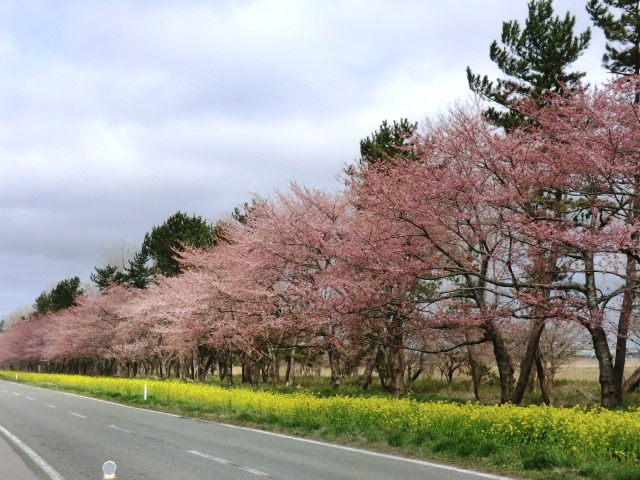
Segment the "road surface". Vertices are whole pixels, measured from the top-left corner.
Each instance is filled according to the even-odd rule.
[[[381,480],[392,479],[415,480],[507,480],[502,477],[480,473],[305,439],[134,408],[94,399],[0,380],[0,434],[11,444],[19,442],[35,455],[20,453],[31,458],[35,473],[44,480],[81,480],[102,479],[101,465],[108,460],[113,460],[118,466],[116,473],[118,480],[181,480],[220,480]],[[0,470],[0,478],[5,478]]]

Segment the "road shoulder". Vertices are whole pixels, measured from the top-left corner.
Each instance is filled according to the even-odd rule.
[[[28,464],[22,456],[18,454],[11,443],[0,433],[0,477],[15,480],[40,480],[48,478],[44,476],[39,476],[33,471],[38,466],[33,464],[33,469]]]

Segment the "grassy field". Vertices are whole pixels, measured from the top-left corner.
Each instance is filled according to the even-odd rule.
[[[532,405],[527,407],[503,406],[451,401],[421,401],[414,398],[396,399],[372,392],[364,396],[330,393],[323,390],[291,389],[287,392],[244,387],[226,388],[217,385],[189,382],[18,373],[18,381],[78,392],[131,404],[214,420],[220,420],[326,439],[339,442],[506,474],[515,478],[568,480],[587,479],[610,480],[638,480],[640,476],[640,413],[638,408],[614,411],[583,407],[561,408]],[[15,372],[0,372],[0,378],[15,381]],[[144,402],[142,395],[145,383],[148,387],[148,399]],[[424,389],[435,388],[435,384],[424,383]]]
[[[598,366],[596,358],[576,358],[567,365],[560,369],[556,377],[557,380],[580,380],[598,382]],[[625,371],[627,375],[629,375],[640,366],[640,358],[632,358],[626,360],[625,367]]]

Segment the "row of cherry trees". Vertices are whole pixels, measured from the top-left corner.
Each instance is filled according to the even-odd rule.
[[[242,358],[247,380],[278,379],[280,360],[303,352],[309,358],[326,355],[334,386],[338,387],[346,358],[364,370],[363,386],[374,367],[384,363],[390,389],[399,395],[405,392],[408,354],[445,351],[466,345],[490,344],[499,374],[502,401],[520,403],[533,370],[541,367],[539,341],[548,322],[571,322],[588,331],[599,367],[602,406],[613,407],[623,399],[624,355],[614,354],[624,347],[636,315],[635,300],[640,228],[640,108],[634,103],[636,79],[627,78],[597,89],[550,97],[543,108],[531,101],[517,106],[530,125],[506,134],[489,125],[473,105],[457,106],[410,138],[401,152],[374,163],[363,161],[346,169],[344,192],[328,193],[296,185],[269,198],[255,197],[246,219],[225,219],[223,241],[208,249],[187,248],[179,253],[183,274],[159,279],[152,289],[140,290],[115,285],[99,294],[83,296],[76,307],[19,322],[0,335],[0,365],[47,365],[51,368],[112,372],[119,365],[167,374],[173,364],[203,378],[214,362],[230,381],[234,359]],[[526,332],[517,366],[510,337]]]

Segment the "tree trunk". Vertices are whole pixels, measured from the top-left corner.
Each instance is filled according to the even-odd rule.
[[[387,383],[388,377],[388,362],[386,349],[381,346],[378,356],[376,358],[376,362],[375,367],[377,371],[382,391],[388,391],[389,389]]]
[[[618,403],[622,402],[623,392],[623,382],[626,359],[628,331],[631,323],[636,284],[636,261],[632,256],[627,256],[625,288],[619,317],[616,344],[614,370],[613,368],[614,384]]]
[[[453,381],[453,376],[455,371],[454,369],[450,367],[446,373],[448,391],[449,393],[452,391]]]
[[[247,383],[251,383],[251,378],[252,374],[250,365],[249,364],[249,360],[246,354],[242,354],[241,373],[241,383],[245,384]]]
[[[391,374],[391,387],[395,396],[398,397],[406,395],[407,391],[404,381],[405,362],[404,355],[404,349],[394,345],[391,349],[389,360],[389,370]]]
[[[482,373],[480,365],[470,348],[468,348],[468,359],[469,363],[475,401],[480,401],[479,391],[479,387],[481,379]]]
[[[413,372],[409,380],[409,383],[412,383],[417,380],[420,375],[424,372],[425,368],[423,367],[418,367],[415,372]]]
[[[500,403],[503,404],[510,402],[513,394],[514,374],[514,370],[508,350],[501,332],[493,327],[492,340],[493,348],[499,374],[499,380],[501,392],[500,397]]]
[[[544,366],[541,359],[540,350],[538,349],[535,357],[536,371],[538,378],[542,396],[543,402],[547,405],[551,405],[551,401],[547,387],[546,379],[544,370]]]
[[[222,381],[226,378],[227,372],[227,364],[228,366],[227,358],[226,354],[222,354],[222,355],[218,357],[218,364],[219,380]]]
[[[366,391],[370,385],[372,381],[372,377],[377,357],[379,353],[380,349],[380,345],[376,344],[366,364],[361,384],[361,389]]]
[[[286,375],[286,379],[285,386],[294,386],[295,380],[295,348],[292,348],[288,357]]]
[[[178,377],[181,381],[185,379],[185,362],[184,353],[182,350],[179,352],[178,361]]]
[[[341,383],[341,379],[339,359],[339,354],[335,348],[330,346],[327,351],[330,368],[331,380],[332,388],[336,390],[340,389]]]
[[[613,368],[613,362],[607,339],[606,333],[603,327],[601,318],[597,317],[586,326],[591,334],[595,353],[598,360],[599,370],[599,379],[601,390],[601,406],[605,408],[613,408],[619,404],[618,400],[619,396],[616,392]],[[596,293],[595,266],[592,252],[585,252],[584,256],[585,268],[585,284],[587,291],[587,307],[594,313],[597,309]]]
[[[227,369],[227,373],[226,378],[228,387],[233,385],[233,357],[232,352],[228,348],[226,361],[227,363],[226,367]]]
[[[274,387],[277,386],[280,376],[280,356],[278,350],[275,350],[271,347],[269,347],[269,352],[272,360],[271,363],[271,371],[272,383]]]
[[[393,319],[391,327],[391,344],[388,349],[389,370],[391,379],[391,387],[393,395],[398,397],[406,394],[406,390],[404,377],[405,369],[405,364],[403,334],[402,330],[403,326],[403,321],[397,317]]]
[[[627,380],[624,384],[623,389],[625,393],[629,393],[633,392],[637,389],[640,384],[640,367],[633,372],[633,373]]]
[[[591,328],[591,332],[595,353],[598,360],[599,370],[599,381],[601,389],[601,406],[605,408],[614,408],[619,404],[615,384],[613,370],[613,360],[608,345],[606,333],[601,325],[597,325]]]
[[[202,381],[206,380],[207,376],[208,373],[215,361],[216,357],[215,353],[209,353],[206,357],[206,361],[205,361],[203,366],[201,363],[201,368],[199,371],[199,380]]]
[[[539,341],[545,325],[544,319],[538,319],[540,318],[534,320],[530,330],[526,351],[521,363],[519,377],[511,399],[512,403],[518,405],[522,402],[526,389],[539,348]]]

